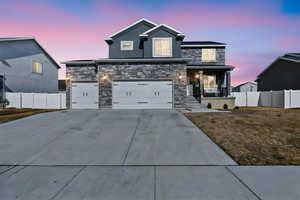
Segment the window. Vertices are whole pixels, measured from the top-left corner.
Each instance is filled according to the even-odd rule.
[[[133,50],[133,41],[121,41],[121,50]]]
[[[152,43],[153,41],[153,57],[172,57],[172,38],[153,38]]]
[[[216,49],[202,49],[202,61],[205,62],[215,62],[216,60]]]
[[[42,73],[42,63],[41,63],[34,61],[32,63],[32,72],[37,73]]]
[[[217,88],[216,77],[215,75],[203,75],[204,88]]]

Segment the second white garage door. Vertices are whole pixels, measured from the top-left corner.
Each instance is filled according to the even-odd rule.
[[[173,109],[173,86],[172,81],[113,81],[113,108],[116,109]]]

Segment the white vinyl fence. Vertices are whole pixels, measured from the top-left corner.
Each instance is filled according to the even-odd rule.
[[[6,93],[6,98],[9,102],[8,108],[12,107],[17,108],[27,108],[46,109],[65,109],[66,107],[66,94],[64,93],[52,93],[54,94],[48,93]]]
[[[233,92],[232,95],[236,98],[235,100],[235,104],[236,106],[245,107],[258,107],[256,106],[267,107],[288,108],[300,108],[300,90],[281,90],[283,91],[279,91],[257,92]]]

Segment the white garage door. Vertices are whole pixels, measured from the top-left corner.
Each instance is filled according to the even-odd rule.
[[[71,95],[72,99],[71,100],[73,109],[98,109],[98,94],[99,92],[98,87],[98,83],[72,83],[72,88]]]
[[[118,109],[172,109],[173,105],[173,86],[172,81],[113,81],[113,108]]]

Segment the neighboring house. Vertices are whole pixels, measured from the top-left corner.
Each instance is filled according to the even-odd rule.
[[[55,61],[41,46],[34,38],[0,38],[0,74],[4,74],[5,78],[6,91],[9,92],[42,93],[54,93],[58,92],[58,70],[60,67]]]
[[[257,90],[257,83],[255,82],[247,82],[245,83],[244,83],[234,87],[232,90],[232,92],[256,92]]]
[[[225,65],[225,50],[226,44],[217,42],[189,41],[184,41],[185,34],[167,25],[162,24],[158,25],[146,19],[142,19],[112,35],[104,39],[109,47],[109,58],[105,59],[89,60],[75,60],[65,62],[68,82],[67,87],[67,106],[73,108],[103,108],[107,107],[118,108],[172,108],[185,107],[187,96],[193,96],[199,99],[201,96],[203,101],[206,97],[223,98],[229,95],[230,91],[230,72],[235,67]]]
[[[4,75],[2,74],[0,74],[0,104],[5,102],[5,97],[4,99],[5,95],[5,91],[4,88],[5,90],[4,81]],[[1,104],[0,107],[1,109]]]
[[[300,90],[300,53],[290,53],[277,58],[271,65],[266,68],[263,72],[259,74],[256,81],[258,84],[258,90],[261,91],[269,91],[274,90],[272,91],[281,90]]]

